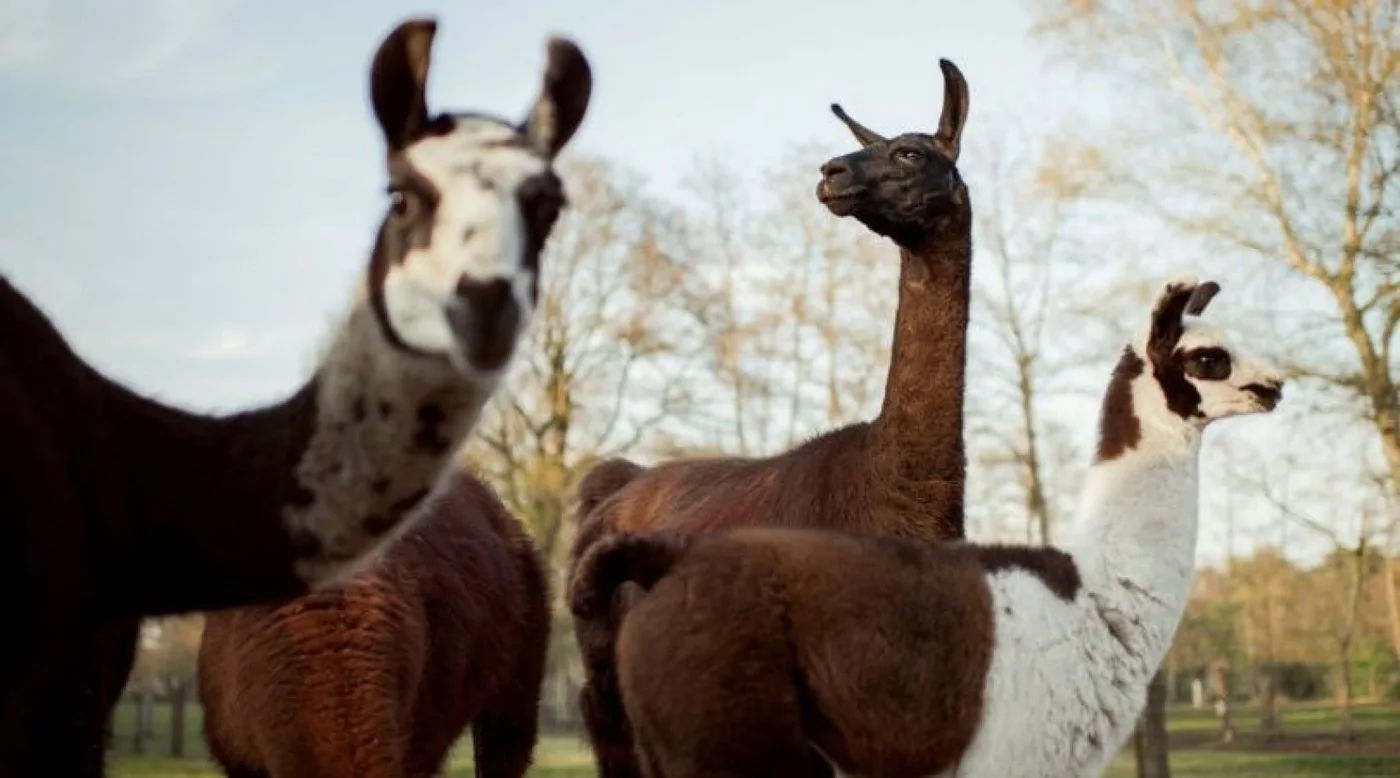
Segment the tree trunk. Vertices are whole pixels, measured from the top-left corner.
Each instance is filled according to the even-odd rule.
[[[1170,778],[1169,741],[1166,725],[1167,684],[1160,667],[1148,687],[1147,701],[1144,709],[1138,720],[1133,739],[1136,764],[1136,778]]]
[[[1235,736],[1235,729],[1232,722],[1230,706],[1230,695],[1228,679],[1228,663],[1222,660],[1218,660],[1211,665],[1211,685],[1216,715],[1218,720],[1221,742],[1228,744],[1234,742]]]
[[[1266,742],[1272,742],[1280,736],[1279,718],[1277,708],[1277,691],[1273,668],[1271,667],[1259,673],[1256,681],[1260,708],[1260,730]]]
[[[185,684],[181,682],[174,685],[171,692],[171,735],[170,756],[182,759],[185,755],[185,721],[187,692]]]
[[[1352,671],[1350,659],[1350,641],[1349,637],[1340,643],[1341,655],[1340,674],[1341,678],[1338,691],[1338,703],[1340,711],[1340,722],[1345,739],[1349,742],[1354,742],[1355,736],[1352,712]]]
[[[1386,583],[1385,588],[1388,606],[1392,647],[1392,652],[1396,658],[1400,660],[1400,590],[1396,590],[1400,585],[1400,556],[1392,556],[1386,560]]]
[[[153,720],[154,694],[149,690],[143,690],[137,695],[135,702],[136,710],[133,743],[133,751],[137,754],[145,754],[147,743],[153,732]]]

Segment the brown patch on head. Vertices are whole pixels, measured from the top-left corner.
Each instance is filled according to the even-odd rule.
[[[1116,458],[1137,445],[1141,436],[1141,424],[1134,411],[1132,395],[1132,383],[1143,373],[1144,361],[1129,347],[1125,347],[1119,361],[1115,367],[1103,400],[1100,417],[1096,461],[1105,462]]]
[[[1073,558],[1059,548],[989,545],[972,547],[976,556],[988,573],[1015,568],[1036,576],[1054,595],[1067,602],[1072,602],[1082,587],[1081,575]]]
[[[1170,284],[1161,294],[1154,309],[1147,347],[1148,357],[1153,367],[1153,374],[1160,386],[1169,409],[1185,420],[1202,416],[1200,392],[1187,379],[1180,355],[1176,353],[1176,348],[1184,331],[1183,314],[1199,315],[1219,291],[1219,285],[1214,282],[1204,282],[1197,284]]]
[[[387,492],[391,484],[391,482],[389,478],[382,476],[374,479],[370,484],[370,490],[376,494],[383,494]]]
[[[380,419],[388,419],[392,413],[393,407],[391,404],[386,401],[381,400],[376,404]]]
[[[452,441],[442,434],[441,425],[446,420],[446,415],[441,407],[432,403],[425,403],[418,408],[417,413],[418,426],[414,432],[413,443],[415,447],[433,456],[439,456],[445,453],[452,446]]]

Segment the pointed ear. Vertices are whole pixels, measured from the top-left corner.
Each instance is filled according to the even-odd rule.
[[[549,39],[547,50],[547,62],[541,92],[524,123],[522,131],[533,146],[552,160],[573,136],[584,118],[591,96],[592,78],[590,65],[581,51],[572,41],[558,37]]]
[[[960,152],[960,139],[969,110],[969,97],[967,84],[960,70],[950,60],[940,58],[940,64],[944,77],[944,94],[943,109],[935,139],[943,146],[952,161],[956,161]]]
[[[1186,304],[1185,313],[1195,316],[1200,316],[1213,298],[1219,293],[1220,287],[1218,283],[1211,281],[1205,281],[1196,287]]]
[[[863,148],[885,140],[883,136],[871,130],[850,117],[839,104],[833,103],[830,107],[835,116],[845,124]]]
[[[1147,346],[1150,356],[1156,361],[1161,362],[1168,358],[1176,346],[1183,332],[1182,317],[1201,284],[1196,277],[1183,277],[1168,282],[1159,294],[1154,306]]]
[[[430,62],[430,51],[436,28],[435,19],[415,19],[402,23],[383,41],[373,59],[370,77],[371,101],[387,145],[390,150],[401,150],[419,136],[429,122],[425,94]]]

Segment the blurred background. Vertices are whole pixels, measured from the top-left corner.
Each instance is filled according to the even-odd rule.
[[[1400,1],[1394,0],[912,0],[643,3],[330,2],[281,4],[251,0],[0,0],[0,269],[51,314],[85,359],[142,391],[191,409],[226,412],[287,394],[309,371],[322,334],[353,289],[384,206],[382,152],[367,102],[368,59],[383,34],[410,13],[440,17],[429,104],[518,116],[536,92],[546,34],[572,35],[594,63],[594,104],[564,162],[571,206],[547,247],[542,309],[513,374],[467,449],[467,461],[490,480],[561,570],[571,487],[597,457],[775,453],[832,426],[872,417],[880,403],[896,300],[897,250],[816,203],[817,167],[854,144],[826,107],[835,100],[880,133],[934,129],[942,101],[938,57],[953,59],[969,79],[972,105],[959,167],[971,186],[976,223],[968,415],[970,532],[974,538],[1052,543],[1070,517],[1091,448],[1099,396],[1121,345],[1138,333],[1150,297],[1168,276],[1193,271],[1223,284],[1210,315],[1291,373],[1287,400],[1273,417],[1232,420],[1227,440],[1206,436],[1198,585],[1140,731],[1112,775],[1400,775]],[[148,622],[136,671],[112,728],[113,776],[208,775],[193,684],[199,616]],[[581,673],[562,608],[555,632],[537,773],[591,775],[572,702]],[[452,768],[470,775],[469,748]]]

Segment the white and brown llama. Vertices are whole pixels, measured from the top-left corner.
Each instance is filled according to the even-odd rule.
[[[802,529],[746,528],[711,537],[613,537],[599,542],[579,567],[597,600],[575,607],[611,607],[620,622],[617,654],[619,680],[639,759],[649,778],[703,776],[808,776],[815,746],[841,775],[1054,778],[1099,775],[1130,733],[1150,682],[1179,624],[1193,577],[1197,532],[1199,446],[1206,425],[1229,416],[1272,411],[1282,396],[1279,372],[1244,354],[1198,317],[1219,286],[1192,280],[1169,282],[1156,301],[1146,333],[1123,351],[1103,399],[1097,454],[1087,477],[1075,533],[1061,548],[920,543],[898,538]]]
[[[539,254],[566,199],[551,162],[580,125],[589,102],[592,75],[583,54],[567,40],[550,41],[542,94],[520,124],[472,113],[430,113],[424,100],[435,21],[409,20],[382,42],[369,73],[371,103],[385,142],[389,197],[357,292],[305,385],[277,405],[220,417],[197,415],[137,395],[81,361],[42,312],[4,279],[0,282],[0,567],[6,628],[0,660],[0,774],[90,777],[102,774],[102,726],[129,671],[137,622],[143,616],[248,604],[290,597],[346,576],[412,522],[407,520],[477,419],[508,365],[535,305]]]

